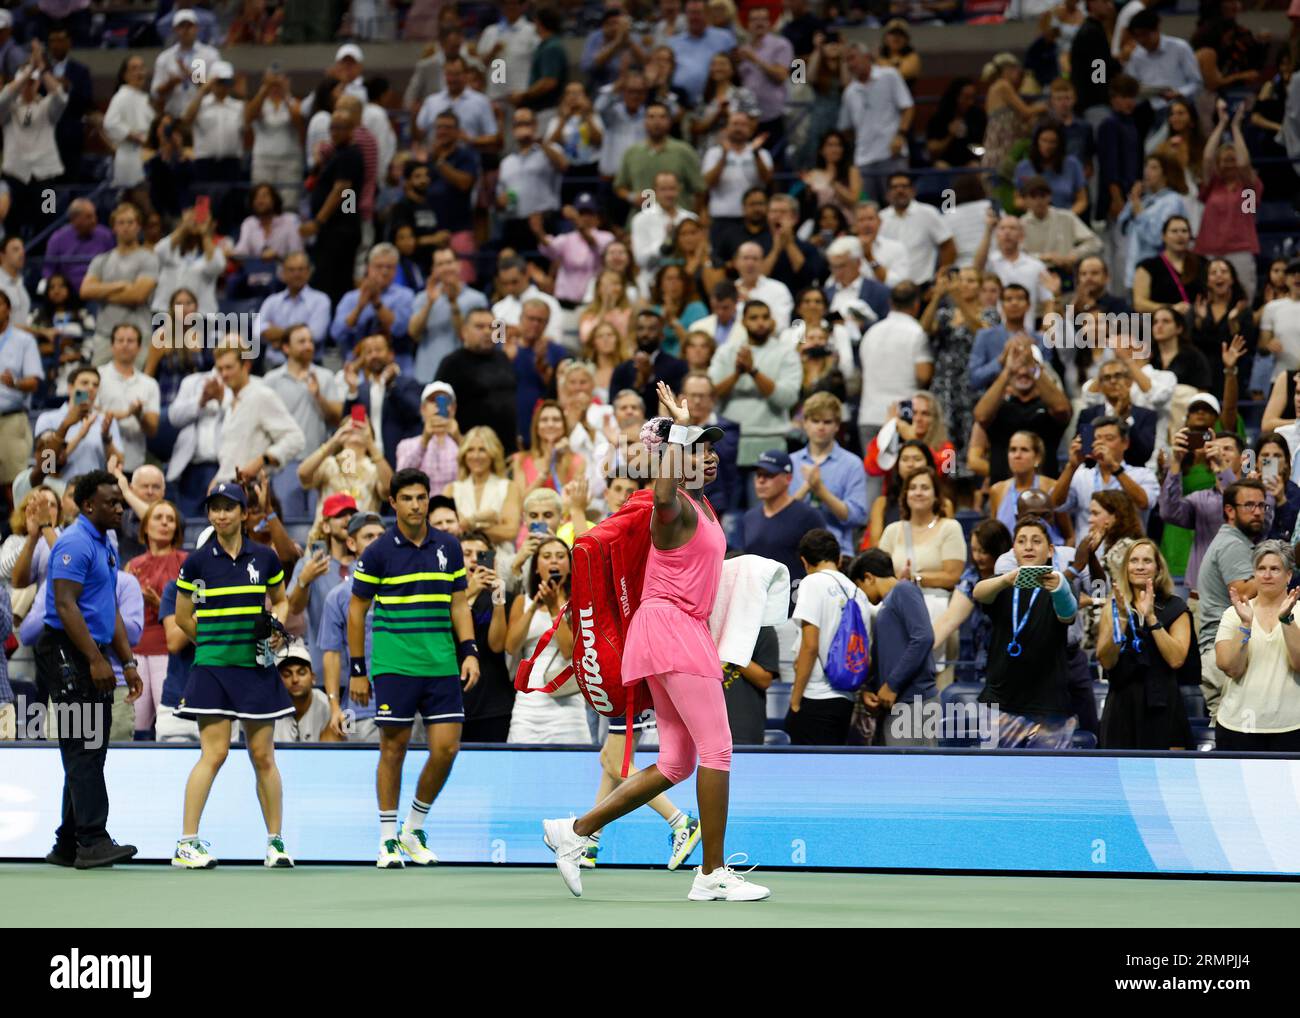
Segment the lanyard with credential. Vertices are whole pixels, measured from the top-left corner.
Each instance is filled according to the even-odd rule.
[[[1113,598],[1111,602],[1112,610],[1113,636],[1116,647],[1122,650],[1127,640],[1121,633],[1119,623],[1119,616],[1117,604]],[[1142,643],[1138,633],[1136,616],[1131,609],[1127,612],[1132,642],[1132,648],[1135,653],[1141,653]]]
[[[1013,591],[1013,630],[1010,641],[1007,646],[1007,653],[1014,658],[1020,656],[1023,648],[1017,639],[1028,621],[1037,598],[1042,588],[1034,588],[1027,610],[1022,618],[1019,614],[1019,607],[1021,588],[1017,587]]]

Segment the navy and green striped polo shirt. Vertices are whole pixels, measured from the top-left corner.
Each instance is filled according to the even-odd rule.
[[[352,572],[353,596],[374,601],[370,675],[398,674],[419,677],[441,677],[460,674],[450,609],[453,592],[466,590],[467,584],[462,552],[456,538],[429,527],[423,543],[415,545],[394,525],[366,549]]]
[[[214,534],[203,547],[190,553],[182,567],[177,582],[178,590],[189,594],[193,603],[197,637],[193,666],[258,667],[255,626],[265,606],[268,589],[285,581],[282,564],[274,551],[245,537],[238,556],[231,558]]]

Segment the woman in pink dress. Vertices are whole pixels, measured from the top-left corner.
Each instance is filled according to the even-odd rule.
[[[688,777],[699,763],[697,791],[704,860],[696,872],[689,900],[759,900],[769,896],[769,889],[748,881],[725,864],[724,849],[732,742],[722,687],[720,661],[707,624],[718,590],[726,544],[722,526],[698,491],[717,476],[718,458],[712,446],[723,435],[719,428],[690,426],[685,398],[679,403],[665,384],[659,383],[658,395],[673,417],[649,420],[641,432],[644,445],[662,458],[655,485],[651,548],[645,571],[641,601],[630,623],[622,663],[623,684],[648,681],[661,739],[657,763],[631,776],[582,818],[544,820],[544,841],[553,849],[562,878],[574,895],[581,895],[580,863],[590,835],[639,807]]]

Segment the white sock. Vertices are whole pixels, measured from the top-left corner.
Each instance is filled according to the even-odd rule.
[[[268,833],[267,839],[268,845],[273,841],[281,837],[278,833]]]
[[[391,840],[396,840],[397,836],[397,810],[385,811],[381,810],[379,814],[381,833],[381,842],[385,842]]]
[[[426,820],[432,803],[424,803],[416,798],[412,800],[411,809],[406,824],[407,829],[414,831],[424,829]]]
[[[688,818],[682,810],[677,810],[671,818],[667,821],[671,829],[675,830],[687,823]]]
[[[197,842],[199,839],[197,833],[193,834],[186,834],[182,836],[178,843]]]

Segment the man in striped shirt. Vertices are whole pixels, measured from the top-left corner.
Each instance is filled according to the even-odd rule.
[[[171,864],[177,868],[210,869],[218,864],[198,836],[199,822],[213,783],[228,753],[234,720],[242,722],[268,834],[264,866],[285,869],[293,865],[281,839],[282,785],[274,755],[274,720],[293,713],[293,705],[268,652],[271,624],[264,617],[269,596],[275,616],[282,624],[288,609],[282,564],[273,550],[244,536],[247,502],[243,487],[235,482],[221,482],[208,493],[204,504],[214,535],[187,557],[177,580],[176,623],[195,645],[194,659],[176,717],[198,721],[201,755],[186,784],[183,832]]]
[[[398,470],[390,483],[390,502],[397,514],[397,523],[366,548],[354,567],[348,618],[351,699],[364,707],[374,695],[377,705],[375,722],[381,732],[377,781],[381,834],[378,868],[403,868],[403,853],[419,866],[438,862],[428,847],[424,826],[430,808],[448,776],[457,753],[464,716],[461,684],[472,689],[480,674],[462,552],[457,540],[428,526],[429,479],[421,470]],[[402,768],[417,712],[426,726],[430,755],[420,775],[410,814],[399,835],[396,824]],[[371,661],[366,661],[366,615],[372,601]]]

